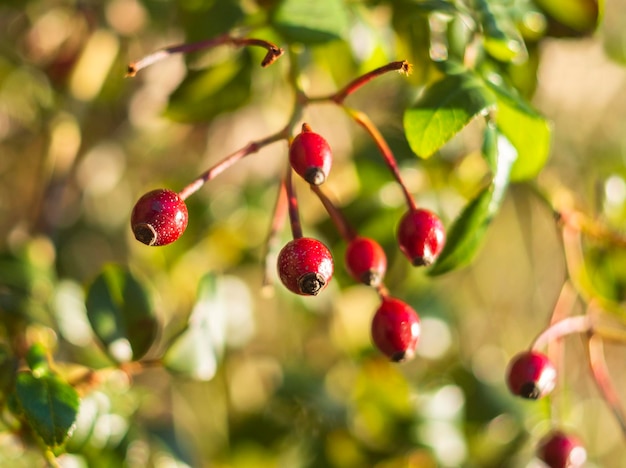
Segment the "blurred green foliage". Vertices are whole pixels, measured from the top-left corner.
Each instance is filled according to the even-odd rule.
[[[102,2],[28,0],[0,2],[0,456],[2,466],[62,466],[363,467],[530,467],[536,443],[554,420],[582,436],[593,466],[618,467],[626,455],[618,427],[581,363],[585,358],[581,343],[568,339],[559,389],[549,401],[523,403],[508,395],[502,378],[508,358],[544,329],[567,274],[559,232],[546,198],[573,205],[617,232],[624,229],[626,217],[626,171],[624,163],[624,70],[616,62],[624,62],[623,6],[588,0],[481,0],[476,2],[397,0],[347,1],[335,0],[175,1],[109,0]],[[265,249],[278,183],[288,156],[285,143],[270,145],[218,176],[187,201],[191,221],[185,235],[172,246],[151,249],[133,240],[128,221],[134,200],[156,186],[178,190],[227,155],[286,126],[295,105],[294,84],[309,96],[329,95],[360,74],[402,58],[414,66],[411,76],[382,75],[349,97],[348,105],[369,115],[383,133],[418,204],[438,211],[451,231],[446,252],[430,272],[413,269],[397,250],[394,229],[404,210],[403,197],[370,138],[335,105],[308,105],[301,116],[330,142],[336,159],[326,187],[357,231],[378,240],[390,257],[386,287],[421,313],[422,335],[416,359],[399,365],[385,361],[371,346],[368,326],[379,299],[375,291],[352,283],[341,262],[345,245],[316,198],[298,183],[304,231],[327,242],[335,256],[335,278],[318,298],[295,298],[279,285],[263,287]],[[226,46],[168,58],[125,80],[127,63],[167,46],[207,39],[227,32],[266,39],[288,49],[270,68],[259,67],[264,51]],[[595,239],[584,241],[589,280],[595,293],[616,303],[624,303],[624,250]],[[626,385],[619,348],[606,350],[617,389]]]

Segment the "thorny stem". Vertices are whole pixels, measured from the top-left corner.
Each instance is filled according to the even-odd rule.
[[[285,221],[288,210],[288,199],[286,190],[285,181],[281,180],[279,190],[273,212],[272,221],[265,244],[264,265],[264,275],[262,283],[264,287],[271,285],[271,265],[274,263],[269,260],[277,245],[279,240],[279,232]]]
[[[604,348],[602,339],[598,336],[589,336],[587,347],[590,368],[596,384],[604,399],[611,409],[619,424],[623,434],[626,436],[626,416],[619,396],[612,382],[604,354]]]
[[[397,71],[406,75],[410,74],[412,67],[407,60],[395,61],[373,70],[358,77],[349,83],[342,89],[331,95],[317,98],[312,98],[311,101],[332,101],[340,105],[342,105],[344,101],[348,96],[373,79],[386,73],[392,71]]]
[[[382,155],[385,162],[402,189],[409,209],[413,210],[417,209],[415,202],[407,187],[401,177],[397,163],[391,150],[382,135],[366,114],[344,106],[344,110],[360,125],[368,132],[374,141]]]
[[[284,181],[288,202],[288,210],[292,235],[293,239],[297,239],[303,237],[302,229],[299,214],[297,196],[293,186],[292,173],[293,172],[291,167],[288,163],[286,173],[285,171]]]
[[[265,48],[268,51],[261,63],[262,68],[270,65],[280,57],[284,53],[283,49],[265,40],[253,38],[238,38],[226,34],[212,38],[192,43],[187,43],[165,48],[148,55],[137,61],[131,62],[128,66],[126,76],[131,77],[135,76],[137,72],[176,53],[189,53],[218,46],[218,45],[229,44],[240,47],[245,46],[257,46]]]
[[[342,238],[347,242],[349,242],[355,238],[357,234],[352,226],[348,222],[341,212],[330,199],[321,189],[319,186],[314,185],[310,185],[311,190],[315,193],[320,200],[339,232]]]
[[[275,134],[261,140],[252,142],[231,154],[210,168],[199,176],[182,190],[179,192],[179,196],[184,200],[197,191],[207,182],[246,156],[257,152],[264,147],[279,140],[287,138],[287,129],[283,129]]]

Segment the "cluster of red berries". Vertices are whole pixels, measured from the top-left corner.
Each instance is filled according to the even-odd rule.
[[[515,395],[528,399],[536,400],[548,395],[556,387],[557,370],[546,354],[533,350],[521,352],[514,356],[510,362],[507,371],[506,380],[509,390]],[[540,441],[537,453],[538,457],[551,468],[577,468],[583,465],[586,459],[586,451],[579,439],[560,430],[553,430]]]
[[[329,199],[318,188],[327,180],[332,166],[332,152],[328,142],[304,123],[300,133],[293,138],[289,147],[290,170],[285,182],[293,239],[284,246],[278,254],[277,263],[278,276],[285,287],[295,294],[309,296],[316,295],[326,287],[332,278],[334,270],[333,258],[329,249],[319,240],[303,236],[297,217],[297,201],[290,179],[291,170],[302,177],[318,195],[347,242],[345,266],[350,275],[357,281],[376,288],[381,296],[381,303],[372,320],[371,333],[372,339],[377,348],[391,360],[397,362],[410,359],[415,353],[420,334],[420,319],[415,310],[403,301],[389,296],[383,285],[383,281],[387,266],[387,259],[383,248],[375,240],[355,234]],[[160,246],[172,243],[180,237],[187,226],[188,214],[183,196],[167,189],[159,189],[147,193],[138,200],[131,214],[131,226],[136,239],[147,245]],[[414,266],[428,266],[434,262],[442,250],[445,240],[445,230],[439,218],[431,211],[416,208],[413,203],[398,224],[397,238],[400,249]]]

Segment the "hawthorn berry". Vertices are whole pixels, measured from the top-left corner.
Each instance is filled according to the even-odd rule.
[[[309,124],[303,123],[301,132],[293,140],[289,149],[289,155],[290,163],[295,172],[305,179],[309,183],[313,185],[321,185],[327,178],[331,168],[332,162],[332,154],[330,146],[324,138],[311,130]]]
[[[299,237],[287,243],[281,250],[278,256],[277,263],[278,274],[283,284],[291,291],[300,295],[316,295],[327,286],[331,279],[334,271],[334,266],[331,252],[323,243],[313,238]]]
[[[519,353],[513,357],[509,364],[507,371],[507,384],[511,392],[515,395],[529,399],[538,399],[550,393],[554,388],[556,384],[556,369],[547,356],[537,351],[525,351]]]
[[[587,456],[586,450],[578,438],[574,436],[566,434],[559,430],[554,430],[548,434],[540,441],[537,452],[538,457],[551,468],[579,468],[585,463]]]
[[[387,260],[384,250],[375,240],[364,237],[354,237],[348,244],[345,255],[345,261],[347,269],[350,274],[355,280],[374,287],[380,285],[386,272]]]
[[[149,246],[160,246],[172,243],[178,239],[187,227],[188,219],[188,212],[184,200],[176,193],[167,189],[156,189],[145,194],[138,200],[133,209],[131,216],[131,227],[136,239]]]
[[[414,356],[420,335],[420,320],[418,315],[413,308],[401,300],[389,297],[383,297],[382,303],[374,315],[371,326],[371,333],[373,341],[377,348],[394,362],[398,362],[408,360]]]
[[[444,246],[446,237],[444,226],[438,216],[426,209],[411,209],[401,218],[397,232],[397,237],[400,249],[411,262],[415,266],[427,266],[432,264],[440,254]]]

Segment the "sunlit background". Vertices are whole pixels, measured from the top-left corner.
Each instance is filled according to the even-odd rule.
[[[588,467],[621,467],[626,456],[624,436],[590,376],[582,339],[567,337],[557,391],[547,401],[527,402],[511,397],[504,385],[505,368],[512,355],[528,346],[547,324],[567,275],[559,227],[537,191],[553,193],[564,206],[575,207],[617,231],[624,230],[626,215],[626,91],[624,4],[607,4],[599,31],[579,37],[549,38],[533,44],[516,77],[534,104],[554,125],[551,160],[536,181],[512,186],[476,260],[467,268],[434,279],[411,267],[397,249],[394,233],[405,199],[366,134],[335,105],[309,106],[304,119],[330,142],[336,160],[325,187],[361,233],[378,239],[391,261],[385,284],[394,296],[410,303],[422,317],[422,335],[416,359],[400,365],[389,363],[371,348],[369,326],[380,300],[374,290],[354,284],[340,262],[345,248],[318,200],[298,181],[304,233],[326,241],[335,255],[336,273],[331,285],[317,298],[296,298],[279,285],[263,287],[265,247],[280,178],[287,159],[286,143],[280,141],[248,157],[188,198],[190,221],[184,237],[170,247],[148,248],[133,239],[128,214],[141,194],[162,186],[177,191],[226,155],[285,126],[293,105],[293,93],[286,80],[289,60],[303,56],[303,87],[311,96],[329,93],[364,71],[400,58],[406,45],[393,36],[391,1],[356,8],[362,15],[350,31],[351,40],[297,51],[265,69],[257,66],[264,52],[225,47],[187,57],[173,56],[125,79],[126,64],[164,46],[209,37],[233,28],[244,15],[253,25],[272,1],[215,2],[118,0],[95,2],[30,0],[1,2],[0,20],[0,245],[4,251],[26,248],[34,266],[53,273],[54,284],[43,280],[33,300],[52,304],[55,325],[46,320],[29,331],[55,346],[58,361],[100,367],[107,362],[91,334],[84,310],[85,288],[107,262],[123,263],[150,285],[163,330],[151,356],[159,356],[166,341],[179,333],[192,313],[209,322],[215,339],[206,345],[207,360],[195,380],[175,376],[156,366],[129,379],[122,371],[111,370],[101,383],[83,396],[77,427],[60,462],[65,466],[347,467],[540,467],[533,450],[552,420],[580,436],[589,451]],[[437,77],[430,66],[418,63],[411,79],[386,74],[349,98],[351,106],[364,111],[379,125],[401,164],[402,175],[420,205],[437,210],[448,225],[480,187],[488,170],[480,154],[480,134],[472,124],[429,161],[417,160],[404,139],[401,116],[420,84]],[[625,252],[589,242],[590,269],[604,295],[624,302]],[[29,467],[39,456],[7,431],[0,433],[0,462]],[[168,101],[188,70],[218,69],[198,94]],[[626,388],[622,346],[605,348],[616,389]],[[248,61],[248,95],[232,97],[233,85],[223,86]],[[216,289],[207,310],[194,309],[199,285],[209,277]],[[196,101],[193,111],[206,118],[203,123],[185,123],[185,114]],[[272,31],[260,28],[254,35],[281,42]],[[582,312],[581,301],[573,303],[572,313]],[[280,242],[290,239],[286,225]]]

